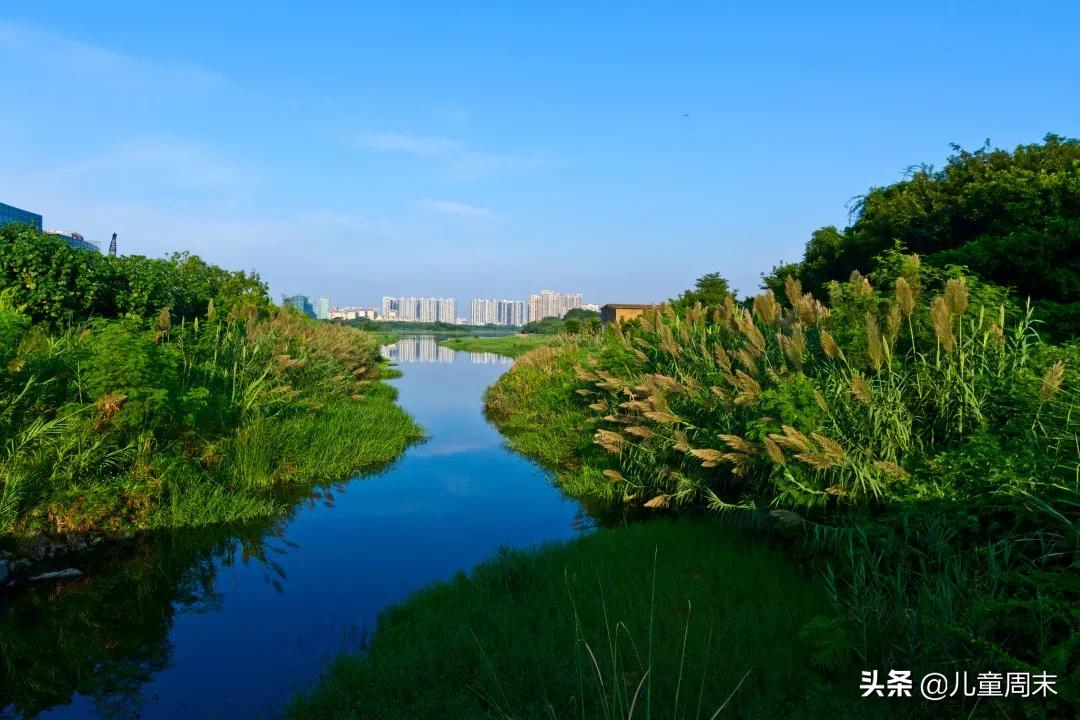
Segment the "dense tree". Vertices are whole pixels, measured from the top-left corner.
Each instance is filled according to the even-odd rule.
[[[696,280],[694,288],[683,292],[681,296],[672,300],[672,304],[678,308],[690,307],[699,302],[706,306],[714,306],[722,304],[725,297],[731,294],[728,282],[717,271],[703,275]]]
[[[186,253],[177,253],[164,260],[134,255],[115,258],[73,247],[58,237],[42,233],[27,225],[0,226],[0,287],[7,288],[7,302],[37,321],[56,323],[91,317],[113,318],[133,315],[145,319],[156,319],[162,308],[168,308],[173,319],[204,315],[212,299],[218,313],[227,314],[242,302],[263,310],[269,306],[267,287],[256,274],[225,270]]]
[[[884,187],[875,187],[856,201],[853,223],[842,231],[830,226],[814,231],[801,263],[777,268],[763,283],[774,290],[783,282],[781,272],[795,274],[807,289],[819,291],[831,280],[845,280],[853,270],[872,272],[878,256],[895,247],[922,255],[930,266],[962,265],[984,279],[1013,289],[1019,297],[1036,300],[1046,321],[1045,329],[1058,336],[1080,335],[1080,141],[1047,134],[1042,144],[1020,146],[1011,152],[986,146],[970,152],[957,146],[941,171],[924,165],[911,169],[903,180]]]
[[[528,334],[553,335],[563,332],[570,334],[578,334],[584,332],[594,332],[600,327],[600,316],[598,312],[581,308],[570,309],[562,318],[551,317],[527,323],[522,329],[521,333]]]

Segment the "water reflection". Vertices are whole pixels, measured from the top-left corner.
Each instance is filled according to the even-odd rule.
[[[446,578],[491,556],[502,546],[524,547],[573,536],[591,525],[589,516],[555,489],[540,468],[505,449],[502,437],[483,419],[481,394],[507,367],[505,358],[440,348],[431,336],[404,339],[385,354],[401,363],[413,363],[396,383],[401,403],[431,435],[383,473],[303,494],[285,519],[261,525],[159,533],[66,561],[86,574],[78,580],[59,585],[31,587],[0,600],[0,717],[95,718],[232,718],[276,716],[295,689],[313,684],[333,653],[359,645],[381,610],[434,580]]]
[[[403,364],[424,363],[452,363],[465,356],[471,364],[485,364],[508,365],[513,363],[513,359],[490,352],[458,352],[439,345],[439,339],[434,336],[408,336],[400,338],[395,344],[383,346],[381,350],[383,356],[395,363]]]
[[[487,352],[468,352],[469,361],[474,364],[497,364],[504,365],[513,363],[513,359],[499,354]]]
[[[86,573],[83,578],[56,586],[28,588],[0,602],[0,716],[34,717],[53,706],[64,706],[80,695],[89,716],[139,718],[144,685],[169,666],[172,653],[171,631],[179,615],[220,613],[226,597],[217,586],[220,573],[237,563],[258,566],[264,581],[282,593],[286,570],[272,556],[285,554],[292,543],[283,537],[284,522],[263,525],[150,534],[135,541],[112,545],[91,556],[73,559]]]

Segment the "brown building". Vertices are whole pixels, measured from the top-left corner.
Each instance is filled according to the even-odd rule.
[[[638,317],[647,310],[653,309],[657,306],[653,304],[643,304],[609,303],[600,308],[601,320],[604,324],[616,322],[620,322]]]

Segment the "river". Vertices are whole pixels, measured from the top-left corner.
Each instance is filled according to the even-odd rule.
[[[491,354],[454,351],[438,346],[432,336],[406,337],[383,350],[405,373],[396,381],[401,403],[431,435],[385,471],[320,490],[282,521],[268,526],[165,533],[70,561],[87,572],[86,578],[57,587],[37,587],[21,593],[0,610],[0,663],[9,663],[0,679],[0,716],[62,718],[239,718],[276,716],[295,689],[312,686],[327,661],[339,651],[362,649],[379,611],[432,581],[449,578],[491,556],[502,546],[523,547],[572,537],[590,524],[579,506],[561,495],[541,468],[504,448],[502,437],[482,416],[481,393],[510,367],[510,360]],[[356,428],[356,432],[378,432],[378,428]]]

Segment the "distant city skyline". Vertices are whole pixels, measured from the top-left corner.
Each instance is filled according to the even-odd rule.
[[[468,305],[468,315],[458,315],[457,297],[382,296],[378,305],[342,304],[322,295],[317,300],[306,294],[283,295],[281,302],[318,319],[366,319],[384,321],[423,322],[441,322],[455,324],[490,325],[519,327],[531,322],[553,317],[562,318],[572,309],[599,310],[597,303],[583,303],[583,294],[579,292],[567,293],[544,289],[524,300],[504,298],[473,298]]]

